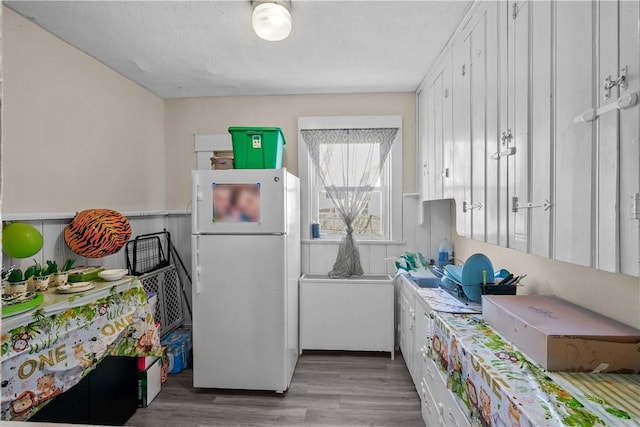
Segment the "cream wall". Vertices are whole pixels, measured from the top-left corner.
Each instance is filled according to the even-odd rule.
[[[119,210],[139,210],[164,209],[165,202],[164,100],[155,95],[5,7],[3,21],[4,56],[3,155],[2,171],[4,184],[3,213],[32,212],[70,212],[87,208],[107,207]]]
[[[165,101],[167,209],[184,209],[189,207],[190,199],[190,171],[195,169],[194,140],[194,133],[213,133],[226,132],[229,126],[277,126],[282,128],[286,140],[284,166],[297,175],[297,118],[305,116],[363,115],[403,115],[403,187],[405,192],[415,192],[415,128],[415,93],[382,93],[378,94],[307,95],[289,96],[229,97],[175,99]]]
[[[640,278],[611,273],[527,254],[506,248],[479,242],[459,236],[455,229],[456,219],[452,218],[451,236],[456,259],[464,261],[472,254],[480,252],[486,254],[492,261],[495,268],[505,268],[517,275],[528,274],[522,283],[526,284],[517,291],[521,294],[556,295],[564,299],[640,329]],[[451,213],[456,212],[452,206]]]

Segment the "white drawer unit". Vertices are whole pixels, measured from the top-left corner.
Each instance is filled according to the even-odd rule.
[[[436,404],[439,414],[442,419],[444,425],[449,426],[470,426],[471,424],[468,417],[464,413],[469,411],[462,409],[462,404],[458,404],[458,398],[446,387],[446,379],[440,369],[432,359],[428,359],[426,365],[426,369],[434,371],[435,380],[427,383],[429,389]]]
[[[388,351],[394,359],[394,286],[391,278],[386,275],[364,276],[359,278],[339,279],[331,279],[324,275],[304,274],[300,280],[300,351],[305,350]]]
[[[444,425],[440,413],[439,409],[429,390],[426,380],[423,378],[420,383],[419,390],[421,401],[421,411],[423,420],[426,426],[432,427]]]
[[[470,415],[463,402],[447,388],[447,376],[430,356],[431,338],[433,334],[433,328],[431,316],[432,308],[419,295],[416,287],[405,278],[400,278],[398,282],[399,313],[398,314],[399,324],[400,348],[421,400],[421,406],[422,416],[426,426],[471,426]]]

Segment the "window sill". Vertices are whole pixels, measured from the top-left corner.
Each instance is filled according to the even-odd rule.
[[[375,245],[389,245],[402,246],[407,243],[403,241],[389,240],[362,240],[356,238],[356,244]],[[302,239],[301,242],[302,244],[323,245],[336,245],[340,243],[341,239],[323,238],[318,239]]]

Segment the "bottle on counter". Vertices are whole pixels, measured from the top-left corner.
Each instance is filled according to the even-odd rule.
[[[438,265],[441,269],[446,265],[451,264],[453,257],[453,248],[451,242],[445,238],[439,246],[438,257]]]

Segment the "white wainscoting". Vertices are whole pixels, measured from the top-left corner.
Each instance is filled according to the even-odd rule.
[[[401,241],[385,242],[358,242],[364,274],[395,274],[394,259],[406,251],[421,251],[426,257],[436,259],[439,244],[445,237],[450,239],[450,204],[448,200],[425,202],[422,209],[424,217],[421,226],[418,220],[419,210],[419,198],[406,195],[403,199],[403,233]],[[106,268],[126,268],[126,261],[124,249],[116,254],[100,259],[88,259],[80,257],[71,251],[64,242],[63,229],[71,221],[72,215],[42,215],[39,219],[37,214],[29,214],[22,217],[18,215],[5,215],[5,220],[26,222],[33,225],[43,234],[44,242],[42,250],[32,258],[24,259],[13,259],[3,254],[3,266],[15,265],[23,269],[32,264],[34,259],[41,263],[49,259],[55,259],[60,263],[69,258],[76,258],[76,265],[100,265]],[[122,212],[128,217],[132,230],[132,238],[142,234],[159,232],[165,229],[170,232],[172,241],[189,272],[191,271],[191,217],[189,212],[146,212],[130,213]],[[312,274],[327,274],[332,268],[337,254],[339,242],[315,241],[305,240],[301,246],[302,272]],[[183,275],[187,297],[191,298],[190,282]]]
[[[387,274],[394,274],[395,271],[393,258],[395,258],[403,252],[404,242],[365,242],[357,241],[357,245],[360,253],[361,264],[366,275]],[[302,255],[302,272],[310,274],[319,274],[323,275],[331,271],[337,256],[339,243],[338,241],[312,241],[304,240],[301,245]]]
[[[3,219],[7,220],[25,222],[31,224],[43,234],[43,248],[35,256],[24,259],[16,259],[9,257],[3,253],[2,264],[4,268],[12,265],[24,269],[33,264],[34,259],[40,263],[50,259],[57,261],[59,265],[67,259],[71,258],[76,260],[75,265],[98,265],[103,266],[107,269],[116,268],[126,268],[126,257],[124,249],[113,255],[98,259],[89,259],[81,257],[71,251],[65,243],[63,232],[65,227],[72,219],[72,214],[43,214],[39,219],[37,214],[27,214],[23,215],[5,215]],[[143,212],[131,213],[123,212],[129,220],[132,230],[132,239],[139,235],[148,233],[161,232],[165,229],[170,232],[171,240],[189,272],[191,272],[191,250],[190,246],[191,222],[190,212]],[[179,266],[176,266],[183,279],[187,296],[190,301],[191,295],[190,284]],[[189,314],[185,309],[185,319]]]
[[[365,241],[357,242],[364,274],[370,275],[383,274],[395,274],[394,259],[406,251],[414,252],[420,251],[428,258],[437,259],[438,247],[444,238],[450,239],[450,204],[449,200],[443,200],[424,203],[423,210],[424,217],[421,226],[418,222],[420,200],[416,197],[408,195],[403,198],[403,235],[401,241]],[[302,272],[310,274],[327,274],[332,268],[337,256],[339,242],[322,240],[304,240],[301,246]]]

